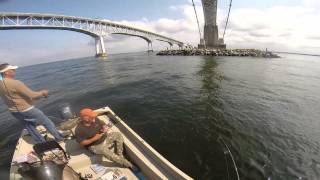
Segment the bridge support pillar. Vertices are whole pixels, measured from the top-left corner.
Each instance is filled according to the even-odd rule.
[[[95,41],[96,47],[96,57],[106,57],[107,55],[105,48],[104,41],[102,36],[98,36],[100,37],[96,37]]]
[[[148,51],[146,52],[153,52],[152,42],[148,42]]]

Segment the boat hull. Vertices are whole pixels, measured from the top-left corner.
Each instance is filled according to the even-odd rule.
[[[140,174],[135,174],[127,168],[121,168],[111,161],[105,161],[105,158],[91,153],[77,143],[73,137],[65,142],[59,143],[70,156],[70,159],[68,165],[77,172],[81,172],[83,174],[92,174],[94,179],[100,177],[104,174],[94,173],[90,167],[93,164],[101,164],[107,168],[114,170],[115,169],[120,169],[127,179],[138,179],[142,177],[145,179],[193,179],[172,164],[154,149],[135,132],[122,120],[108,107],[105,107],[95,110],[99,114],[98,118],[109,126],[111,126],[111,131],[120,132],[124,139],[124,148],[126,157],[140,169]],[[13,158],[13,160],[19,156],[31,152],[33,144],[31,137],[27,135],[27,133],[24,129],[17,143],[17,146]],[[18,167],[12,164],[10,171],[10,179],[13,180],[21,179],[21,176],[18,172]],[[73,134],[75,126],[70,128],[71,134]],[[41,126],[39,129],[45,131]]]

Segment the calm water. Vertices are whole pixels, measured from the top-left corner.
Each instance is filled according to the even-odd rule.
[[[289,56],[279,59],[240,58],[232,57],[169,57],[150,55],[144,53],[111,55],[104,61],[93,58],[78,59],[54,63],[38,65],[20,68],[17,74],[17,78],[22,80],[34,89],[39,89],[43,87],[50,89],[50,97],[41,101],[37,104],[47,115],[58,116],[59,104],[66,102],[70,103],[76,111],[86,106],[97,108],[108,105],[151,145],[175,165],[191,176],[197,179],[228,179],[227,166],[231,177],[235,177],[231,165],[230,158],[224,158],[221,146],[217,141],[218,136],[223,137],[233,153],[240,172],[241,179],[250,179],[254,180],[265,179],[319,179],[320,175],[320,124],[320,58],[301,56]],[[0,109],[1,117],[0,124],[1,149],[0,154],[1,166],[0,179],[8,179],[9,164],[18,137],[22,128],[7,111],[2,102]],[[57,119],[51,119],[57,123]]]

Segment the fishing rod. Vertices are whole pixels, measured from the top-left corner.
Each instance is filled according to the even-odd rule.
[[[235,162],[234,158],[228,146],[225,142],[223,138],[220,135],[217,139],[217,140],[220,144],[222,147],[223,145],[226,150],[227,148],[227,151],[224,151],[225,161],[226,159],[226,154],[229,154],[233,163],[234,168],[237,176],[237,180],[240,180],[240,177],[238,171],[237,166]],[[229,172],[228,167],[227,165],[228,178],[229,180]]]
[[[2,83],[7,94],[11,102],[14,106],[16,108],[17,112],[21,113],[21,112],[17,106],[17,105],[14,101],[12,95],[11,95],[5,82],[5,78],[4,73],[0,73],[0,81],[2,81]],[[18,167],[19,168],[23,168],[23,165],[28,165],[29,168],[31,168],[32,164],[38,163],[39,162],[43,162],[42,160],[40,161],[36,161],[30,164],[19,163],[15,162],[11,163],[11,165],[14,165]],[[87,173],[85,177],[82,177],[81,173],[76,172],[71,166],[69,166],[66,164],[75,174],[77,174],[80,180],[87,180]],[[56,153],[52,151],[52,149],[50,150],[55,156],[56,157],[63,162],[63,159],[59,157]],[[5,63],[0,65],[1,66],[10,65],[7,63]],[[66,160],[68,160],[68,158],[63,150]],[[56,118],[58,117],[50,116]],[[92,176],[91,174],[91,177],[89,176],[90,179]]]

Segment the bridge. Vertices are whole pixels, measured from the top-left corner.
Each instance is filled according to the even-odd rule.
[[[94,38],[96,43],[96,56],[102,57],[107,55],[105,48],[104,42],[104,38],[109,34],[118,34],[138,37],[144,39],[148,44],[148,51],[152,49],[152,42],[157,41],[167,42],[171,46],[176,45],[180,48],[183,47],[184,43],[174,39],[155,33],[145,30],[104,20],[70,16],[47,14],[25,13],[0,13],[0,30],[25,29],[51,29],[66,30],[73,31],[81,33],[86,34]]]

